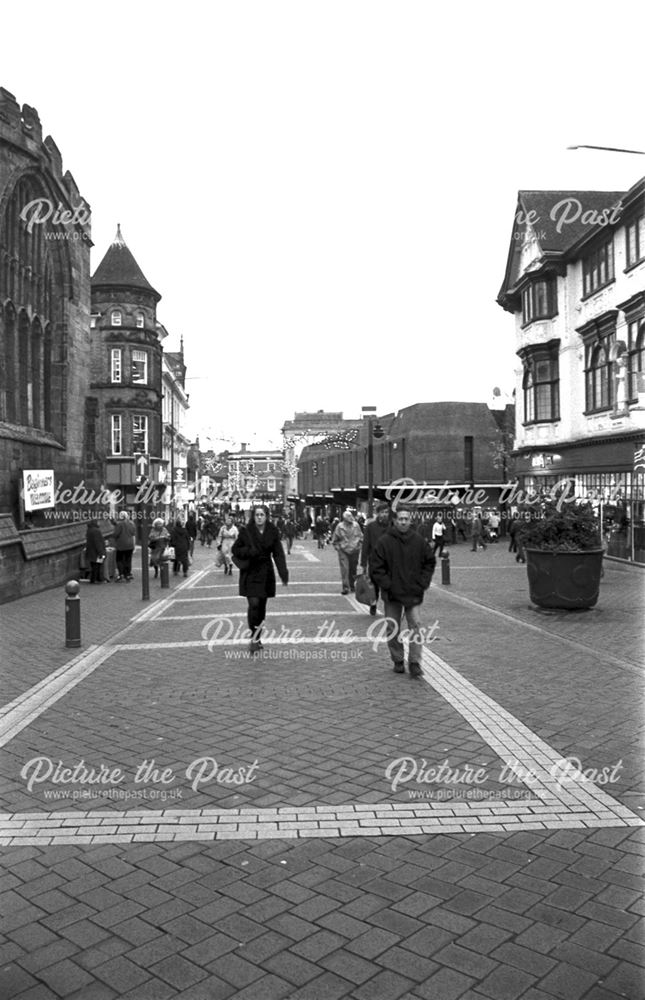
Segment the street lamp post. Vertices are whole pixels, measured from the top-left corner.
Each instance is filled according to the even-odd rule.
[[[373,438],[381,438],[385,435],[383,429],[378,422],[374,425],[374,415],[376,412],[376,407],[370,406],[362,406],[362,414],[367,415],[368,427],[368,439],[367,454],[368,476],[368,516],[370,519],[373,515],[374,472],[374,463]]]
[[[362,414],[367,415],[368,425],[367,465],[368,469],[368,518],[372,518],[373,512],[373,415],[376,411],[376,407],[370,406],[362,406]]]

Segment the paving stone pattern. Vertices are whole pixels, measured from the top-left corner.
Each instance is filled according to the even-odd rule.
[[[16,839],[3,836],[0,996],[3,1000],[217,998],[430,998],[434,1000],[601,1000],[645,998],[642,791],[642,690],[638,685],[638,627],[643,623],[640,571],[607,565],[598,617],[541,618],[528,608],[525,573],[500,546],[478,554],[453,549],[452,591],[433,585],[424,605],[428,624],[439,619],[438,639],[427,647],[422,681],[392,674],[384,650],[374,651],[364,636],[371,620],[339,592],[335,554],[304,540],[291,555],[293,584],[270,605],[271,620],[312,636],[325,618],[356,633],[355,643],[309,642],[291,659],[278,643],[267,642],[264,659],[226,658],[225,651],[243,653],[241,644],[209,646],[201,631],[215,613],[244,614],[234,586],[210,568],[212,554],[198,548],[189,583],[147,606],[139,602],[140,591],[113,584],[83,592],[84,640],[100,649],[85,675],[64,687],[65,666],[80,658],[34,628],[34,599],[14,602],[2,624],[5,705],[0,820]],[[42,781],[29,792],[19,771],[35,756],[134,770],[145,757],[181,776],[182,800],[46,799],[43,793],[64,787]],[[393,794],[383,770],[396,757],[484,769],[480,799],[455,796],[465,788],[447,780],[415,787],[453,797],[413,800],[406,784]],[[237,766],[258,759],[256,781],[232,788],[211,781],[193,793],[184,771],[200,755]],[[578,755],[586,769],[624,763],[610,786],[576,780],[561,788],[545,778],[553,755]],[[500,771],[515,750],[538,771],[539,782],[500,781]],[[38,595],[41,622],[55,620],[61,594]],[[510,809],[516,817],[542,815],[539,828],[503,829]],[[26,695],[58,667],[64,679]],[[200,825],[229,835],[203,842]],[[147,783],[149,791],[164,791],[159,780]],[[623,608],[635,609],[626,630]],[[119,790],[135,792],[131,777]],[[363,656],[331,658],[342,651]],[[414,832],[434,822],[433,832]]]

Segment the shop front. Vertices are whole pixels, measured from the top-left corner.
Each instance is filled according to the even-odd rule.
[[[528,493],[532,491],[548,496],[556,489],[564,504],[569,500],[589,500],[595,508],[607,556],[620,560],[645,565],[645,450],[641,432],[637,435],[600,439],[592,439],[584,442],[557,445],[557,451],[523,451],[516,456],[516,466],[520,489]]]

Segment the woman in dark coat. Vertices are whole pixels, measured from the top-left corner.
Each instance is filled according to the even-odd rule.
[[[181,565],[184,577],[188,576],[190,540],[190,537],[181,520],[177,519],[171,533],[171,544],[175,548],[174,574],[177,574]]]
[[[239,579],[239,594],[247,598],[248,605],[247,614],[248,626],[251,632],[250,652],[253,654],[263,647],[260,638],[266,614],[267,600],[276,595],[276,579],[273,567],[274,562],[283,585],[288,585],[288,572],[286,558],[277,528],[269,520],[269,512],[267,506],[259,505],[252,509],[248,524],[240,529],[239,535],[232,547],[232,554],[235,560],[241,561]]]
[[[87,560],[90,565],[90,576],[89,580],[90,584],[101,583],[101,567],[106,555],[106,547],[104,537],[96,520],[89,520],[86,535],[86,550]]]

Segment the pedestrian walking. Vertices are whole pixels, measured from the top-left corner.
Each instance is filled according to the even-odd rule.
[[[101,583],[102,577],[102,566],[105,560],[106,554],[106,547],[103,534],[96,519],[93,519],[88,522],[86,533],[86,554],[90,569],[89,584]]]
[[[186,529],[188,533],[190,541],[189,550],[189,554],[192,560],[194,553],[195,542],[197,537],[198,527],[195,514],[192,510],[188,515],[186,523]]]
[[[224,524],[220,528],[217,537],[217,546],[224,564],[224,571],[225,575],[232,575],[233,568],[232,553],[232,548],[234,543],[238,536],[239,532],[230,513],[225,516]]]
[[[290,517],[284,522],[284,536],[286,540],[287,550],[287,554],[290,554],[296,533],[296,526],[294,522]]]
[[[232,555],[239,569],[239,595],[247,598],[247,621],[251,636],[249,651],[253,655],[262,648],[261,636],[266,614],[267,600],[276,596],[276,579],[273,565],[274,563],[283,585],[287,586],[289,577],[285,554],[277,528],[269,521],[269,509],[264,505],[259,505],[252,508],[248,524],[240,529],[239,534],[232,547]]]
[[[434,551],[435,555],[441,556],[445,542],[446,525],[443,519],[443,515],[439,511],[432,527],[432,538]]]
[[[480,545],[482,546],[484,550],[487,548],[484,538],[484,529],[482,519],[479,512],[475,510],[473,517],[471,527],[472,546],[471,549],[472,552],[477,552]]]
[[[518,549],[517,541],[517,537],[521,524],[520,520],[517,514],[513,514],[508,530],[509,536],[509,553],[517,553]]]
[[[357,575],[367,573],[375,589],[375,599],[369,610],[370,615],[376,616],[379,588],[372,572],[373,555],[377,542],[387,530],[391,523],[391,513],[389,503],[381,502],[376,505],[375,518],[367,522],[364,532],[360,554],[360,564],[357,570]]]
[[[113,532],[113,539],[116,552],[117,581],[124,580],[129,581],[133,579],[132,572],[132,559],[135,546],[136,529],[134,524],[130,519],[126,511],[121,510]]]
[[[402,618],[405,613],[407,625],[411,632],[409,642],[409,672],[411,677],[421,677],[421,657],[423,645],[420,633],[420,609],[426,591],[430,585],[436,564],[436,560],[429,543],[412,528],[411,512],[403,506],[398,506],[394,522],[376,543],[372,561],[372,574],[382,592],[385,616],[388,621],[388,646],[395,673],[405,673],[405,652],[400,636]]]
[[[345,510],[342,519],[337,525],[332,536],[332,545],[336,548],[339,558],[342,586],[341,594],[345,595],[354,589],[357,567],[363,540],[363,535],[360,527],[356,522],[351,511]]]
[[[159,570],[161,561],[165,550],[170,541],[170,535],[161,517],[154,519],[152,528],[149,533],[148,542],[148,547],[150,555],[150,566],[154,568],[154,575],[156,579],[159,575]]]
[[[325,538],[328,530],[328,526],[322,516],[318,515],[315,520],[313,528],[313,534],[317,542],[317,549],[324,549],[325,545]]]
[[[190,536],[181,519],[177,519],[170,534],[170,544],[174,547],[175,555],[173,566],[173,574],[178,574],[180,567],[183,571],[183,576],[187,577],[188,573],[189,563]]]
[[[489,515],[488,520],[488,531],[491,542],[496,543],[498,542],[500,522],[500,517],[497,511],[493,510]]]

